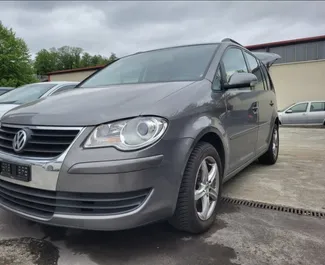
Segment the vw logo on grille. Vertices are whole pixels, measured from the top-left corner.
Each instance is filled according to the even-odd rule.
[[[20,130],[19,130],[14,137],[12,144],[13,148],[15,152],[19,152],[22,151],[25,146],[27,142],[27,134],[24,129]]]

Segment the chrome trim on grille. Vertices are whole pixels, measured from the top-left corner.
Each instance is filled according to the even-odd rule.
[[[92,216],[106,216],[117,215],[133,211],[140,207],[146,199],[150,193],[151,188],[142,189],[134,191],[109,193],[88,193],[51,191],[32,188],[19,185],[0,180],[0,204],[14,209],[21,212],[45,219],[51,218],[54,214]]]
[[[22,124],[22,125],[9,124],[5,123],[1,123],[0,125],[0,129],[2,125],[7,127],[18,128],[22,128],[27,127],[31,129],[49,130],[80,130],[84,127],[72,127],[54,126],[44,126],[26,125]]]
[[[0,140],[1,141],[0,148],[1,153],[9,154],[16,157],[21,158],[36,160],[51,160],[55,158],[59,158],[72,143],[80,134],[81,130],[83,130],[83,127],[74,127],[52,126],[40,126],[16,125],[12,124],[2,123],[0,126],[0,133],[1,131]],[[31,133],[31,139],[27,143],[25,152],[24,154],[24,150],[21,154],[16,153],[11,147],[13,139],[5,134],[13,134],[16,132],[9,132],[10,128],[14,129],[30,129]],[[63,131],[73,131],[77,134],[72,133],[71,135],[59,135]],[[62,140],[55,139],[55,130],[58,134],[57,138],[62,138]],[[34,131],[31,130],[41,130],[40,132]]]
[[[10,162],[15,163],[26,165],[31,165],[31,170],[32,180],[29,182],[25,182],[8,178],[0,175],[0,179],[17,184],[40,189],[51,190],[56,190],[57,181],[60,169],[65,158],[71,147],[86,128],[79,128],[80,130],[79,132],[66,150],[59,156],[55,158],[47,159],[37,158],[33,158],[16,155],[11,154],[0,151],[0,161]],[[62,127],[55,127],[58,128]]]

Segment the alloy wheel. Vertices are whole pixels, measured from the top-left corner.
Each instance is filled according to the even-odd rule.
[[[209,156],[202,160],[196,175],[195,192],[195,202],[197,214],[200,219],[204,221],[208,220],[212,215],[216,207],[218,199],[219,187],[219,173],[218,166],[216,161],[213,157]]]
[[[276,157],[278,152],[279,139],[278,138],[278,132],[277,128],[274,128],[273,135],[272,148],[273,156]]]

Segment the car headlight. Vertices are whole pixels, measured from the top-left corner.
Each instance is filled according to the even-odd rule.
[[[167,128],[167,122],[165,119],[157,117],[137,117],[137,118],[119,121],[111,123],[100,125],[93,131],[86,141],[84,145],[85,148],[103,147],[115,146],[118,149],[125,151],[134,150],[142,148],[150,145],[157,141],[163,135]]]

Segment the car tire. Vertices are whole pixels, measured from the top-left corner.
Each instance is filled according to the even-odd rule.
[[[274,124],[272,131],[272,135],[271,139],[267,152],[262,155],[259,159],[260,164],[271,165],[275,164],[278,158],[279,150],[279,126],[276,124]]]
[[[210,144],[206,142],[199,142],[190,156],[185,169],[180,188],[176,208],[174,214],[169,221],[170,224],[179,230],[195,234],[203,233],[209,229],[213,224],[220,204],[222,181],[222,176],[223,170],[220,157],[216,149]]]

